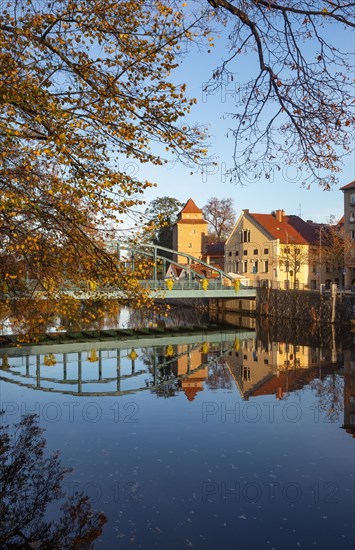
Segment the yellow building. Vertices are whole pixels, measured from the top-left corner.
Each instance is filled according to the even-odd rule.
[[[269,342],[266,347],[264,342],[251,338],[241,341],[234,351],[230,351],[226,358],[226,364],[229,369],[241,395],[244,400],[261,395],[273,395],[278,399],[282,399],[284,395],[301,388],[316,378],[323,378],[328,374],[333,372],[337,359],[331,349],[326,351],[316,348],[284,342]]]
[[[179,214],[176,224],[173,227],[173,249],[183,252],[200,259],[204,253],[207,242],[208,222],[204,220],[202,210],[198,208],[192,199],[190,198],[185,205]],[[187,258],[183,256],[177,256],[174,260],[181,264],[187,264],[188,262]]]
[[[314,228],[297,216],[292,215],[287,216],[283,210],[277,210],[270,214],[250,213],[248,209],[244,209],[225,244],[225,271],[242,275],[250,279],[251,284],[257,286],[271,286],[275,288],[311,288],[316,289],[319,283],[314,262],[314,255],[316,251],[317,236]]]

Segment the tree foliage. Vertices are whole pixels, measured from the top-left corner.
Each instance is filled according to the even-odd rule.
[[[45,452],[46,441],[43,435],[43,429],[38,426],[38,418],[34,415],[26,415],[15,427],[14,431],[2,424],[0,428],[0,539],[1,548],[32,548],[36,547],[52,549],[73,548],[91,548],[94,540],[101,534],[106,518],[102,513],[94,512],[87,496],[77,493],[65,500],[61,507],[61,515],[57,521],[48,521],[44,518],[48,508],[64,497],[61,485],[64,478],[71,470],[61,466],[58,452],[46,457]]]
[[[236,219],[236,215],[233,206],[233,202],[232,198],[219,199],[216,197],[211,197],[203,208],[203,213],[204,217],[209,224],[209,238],[218,241],[223,241],[228,237],[232,230]]]
[[[280,169],[284,163],[291,164],[302,170],[302,182],[307,185],[316,181],[327,190],[336,180],[336,173],[341,170],[342,157],[353,148],[353,125],[354,121],[352,52],[343,51],[347,36],[353,35],[355,3],[338,0],[281,1],[259,0],[208,0],[214,18],[222,20],[229,30],[230,48],[223,63],[217,68],[205,90],[214,93],[216,88],[229,86],[235,79],[236,112],[230,113],[236,125],[233,129],[235,144],[233,176],[240,181],[269,176],[273,169]],[[238,63],[241,54],[248,54],[251,80],[239,82]]]
[[[4,311],[18,315],[38,310],[38,292],[52,299],[53,314],[70,314],[73,302],[68,298],[67,289],[85,284],[89,288],[119,288],[125,290],[128,299],[148,301],[138,284],[140,269],[131,274],[103,244],[127,216],[143,203],[145,190],[153,184],[144,178],[144,168],[146,164],[163,165],[170,155],[194,165],[206,155],[203,132],[195,125],[180,123],[196,100],[186,98],[186,83],[176,84],[171,81],[171,74],[178,65],[180,52],[187,51],[191,42],[213,43],[213,35],[221,25],[228,28],[230,53],[206,87],[207,93],[233,81],[237,57],[244,53],[255,57],[257,69],[248,82],[239,82],[234,93],[240,99],[237,112],[232,113],[236,143],[234,176],[239,180],[270,175],[275,158],[278,163],[294,163],[308,171],[302,181],[317,181],[327,189],[334,181],[343,155],[352,147],[353,103],[349,57],[333,39],[332,29],[344,32],[354,27],[353,14],[355,3],[329,0],[274,2],[267,0],[199,0],[181,3],[174,0],[106,0],[56,0],[8,2],[0,14],[0,289],[5,299]],[[126,165],[127,161],[134,162],[143,177],[136,177]],[[29,299],[20,312],[19,295]]]
[[[141,293],[136,281],[140,273],[128,274],[104,248],[108,228],[117,227],[128,212],[143,203],[143,192],[153,183],[135,177],[123,167],[128,158],[143,167],[146,163],[160,165],[165,162],[162,151],[172,152],[180,158],[196,162],[204,155],[201,132],[197,127],[181,128],[179,122],[196,100],[185,97],[185,84],[176,85],[169,81],[170,72],[178,65],[176,54],[182,42],[189,39],[190,31],[183,25],[181,11],[160,0],[139,1],[63,0],[36,2],[25,0],[21,2],[9,2],[0,15],[0,75],[0,286],[6,297],[34,294],[38,291],[51,298],[56,308],[63,311],[63,289],[93,282],[96,288],[111,286],[124,289],[132,303]],[[7,307],[14,309],[14,304],[8,300]],[[152,143],[158,145],[154,153]]]
[[[338,269],[343,269],[346,262],[347,265],[351,252],[354,248],[354,244],[349,235],[345,233],[344,228],[342,224],[338,224],[336,225],[328,225],[322,226],[318,229],[319,251],[319,258],[318,260],[321,266],[325,264],[326,265],[333,270]]]
[[[151,201],[145,211],[144,216],[146,220],[145,231],[153,244],[164,246],[162,247],[172,248],[172,228],[177,220],[177,216],[183,207],[185,205],[175,198],[167,196],[163,196]]]
[[[283,265],[287,274],[289,275],[290,279],[290,284],[295,290],[297,287],[297,275],[301,270],[303,266],[308,266],[314,253],[313,247],[307,245],[291,244],[287,244],[289,245],[282,246],[280,250],[280,265]]]

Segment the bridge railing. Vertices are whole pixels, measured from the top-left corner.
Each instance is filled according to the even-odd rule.
[[[177,290],[203,290],[203,283],[204,279],[196,280],[181,280],[168,279],[164,280],[143,280],[139,282],[143,288],[148,288],[152,290],[168,290],[167,281],[171,280],[173,285],[171,289],[172,291]],[[207,279],[208,284],[207,289],[210,290],[229,290],[234,291],[234,287],[230,284],[224,284],[222,280],[218,279]],[[240,284],[240,289],[247,288]]]

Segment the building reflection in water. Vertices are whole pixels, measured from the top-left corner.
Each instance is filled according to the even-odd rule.
[[[253,331],[241,332],[232,330],[222,333],[173,336],[148,340],[140,340],[127,342],[95,343],[96,348],[91,344],[78,343],[55,348],[49,346],[19,350],[0,350],[0,357],[3,355],[1,379],[38,390],[75,395],[95,396],[127,394],[145,390],[152,391],[159,397],[170,398],[182,392],[190,402],[195,400],[207,384],[209,389],[222,387],[231,389],[234,381],[243,399],[248,400],[255,397],[269,395],[281,400],[309,385],[314,390],[318,400],[319,409],[329,420],[334,421],[344,414],[343,426],[349,434],[355,435],[355,366],[354,349],[337,350],[294,343],[257,338]]]

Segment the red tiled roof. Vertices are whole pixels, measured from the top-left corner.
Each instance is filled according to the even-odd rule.
[[[177,266],[173,264],[170,264],[170,267],[173,272],[174,272],[175,276],[177,276],[179,277],[183,269],[182,267]]]
[[[202,389],[204,388],[196,387],[185,387],[187,388],[183,388],[183,390],[186,396],[189,401],[193,401],[195,398],[197,393],[204,390]]]
[[[270,214],[247,213],[247,216],[249,216],[257,222],[261,227],[267,231],[272,238],[281,240],[279,241],[284,244],[309,244],[317,241],[317,234],[313,227],[297,216],[293,215],[288,216],[284,215],[282,217],[282,221],[278,221],[274,214]]]
[[[181,209],[181,213],[202,213],[202,210],[197,207],[194,201],[190,198],[186,203],[182,210]]]
[[[278,375],[275,375],[260,386],[250,392],[251,396],[271,395],[276,393],[279,389],[279,393],[289,392],[301,389],[319,375],[319,367],[312,367],[292,369],[280,372]],[[329,373],[331,368],[326,365],[322,367],[323,376]]]
[[[346,185],[340,188],[340,190],[345,190],[353,188],[355,188],[355,180],[353,180],[353,181]]]

